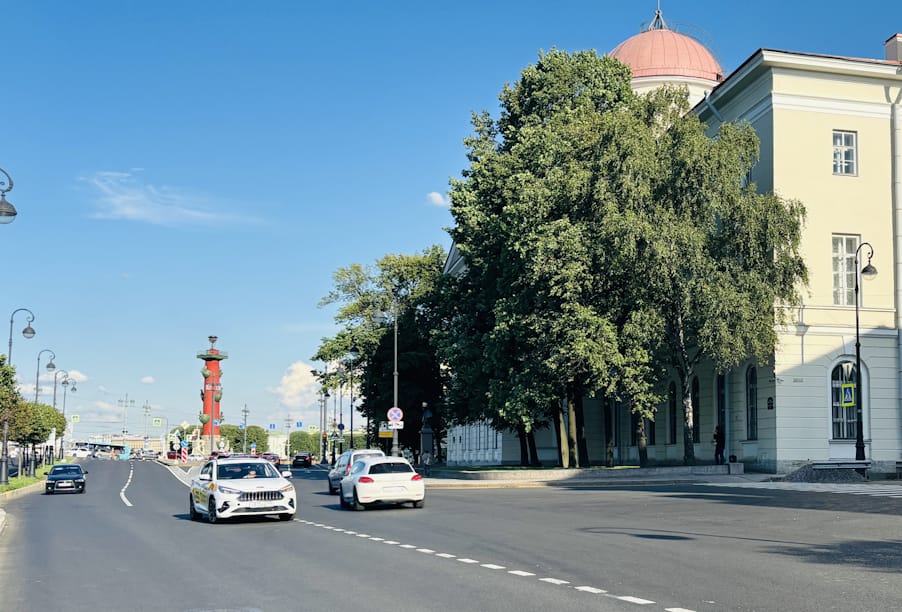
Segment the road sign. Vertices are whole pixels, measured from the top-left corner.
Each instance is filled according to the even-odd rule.
[[[186,449],[188,448],[189,444],[187,441],[183,440],[180,443],[181,448]]]
[[[252,450],[255,450],[257,447],[256,443],[252,443],[250,446]]]
[[[308,425],[308,432],[310,433],[314,433],[319,428],[315,425]]]
[[[269,424],[269,429],[271,430],[275,430],[276,428],[276,424],[272,423]]]
[[[340,437],[338,433],[336,432],[331,434],[330,438],[332,441],[336,441],[340,440]]]
[[[388,424],[388,429],[391,430],[399,430],[404,428],[404,422],[402,421],[390,421]]]
[[[71,420],[73,423],[77,423],[80,422],[80,415],[73,415],[71,416]]]
[[[393,407],[388,410],[387,414],[388,420],[395,422],[403,420],[403,411],[398,407]]]
[[[215,426],[219,426],[221,424],[221,420],[217,419],[213,421],[213,423]]]
[[[245,427],[244,423],[239,423],[238,427],[239,427],[240,430],[243,430]]]
[[[163,425],[163,419],[158,417],[154,418],[153,417],[152,423],[154,427],[159,427]]]
[[[297,429],[301,429],[303,425],[302,421],[296,421],[295,425]]]
[[[842,407],[850,407],[855,405],[854,392],[854,384],[850,383],[844,383],[841,388],[842,390],[842,401],[841,403]]]
[[[342,431],[345,429],[345,425],[343,423],[339,423],[341,424],[338,424],[338,428],[341,432]]]

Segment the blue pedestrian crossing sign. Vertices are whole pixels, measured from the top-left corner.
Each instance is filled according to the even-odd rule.
[[[274,423],[270,423],[269,425],[269,429],[271,430],[275,430],[276,428],[276,424]]]
[[[238,427],[239,427],[240,430],[243,430],[245,427],[244,423],[239,423]]]
[[[850,383],[844,383],[841,387],[842,394],[841,403],[842,407],[848,407],[855,406],[855,399],[854,384]]]
[[[257,447],[256,443],[252,443],[250,446],[252,450],[255,450]]]
[[[296,423],[295,424],[297,429],[301,429],[303,425],[302,421],[296,421]]]

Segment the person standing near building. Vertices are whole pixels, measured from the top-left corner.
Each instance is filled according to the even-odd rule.
[[[713,441],[715,445],[715,465],[723,465],[725,462],[724,458],[725,442],[725,436],[723,426],[718,424],[715,429]]]

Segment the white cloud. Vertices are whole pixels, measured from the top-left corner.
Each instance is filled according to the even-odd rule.
[[[155,380],[152,376],[146,376],[141,379],[142,384],[152,384],[156,381]]]
[[[313,366],[300,361],[292,364],[282,377],[279,385],[274,391],[281,405],[290,408],[302,408],[307,409],[317,405],[320,386],[318,381],[311,372]]]
[[[80,179],[91,187],[96,194],[96,218],[134,221],[166,226],[185,225],[212,225],[240,221],[244,222],[253,221],[226,210],[223,202],[213,202],[207,196],[189,193],[175,187],[153,185],[140,180],[141,169],[134,168],[127,172],[101,171]]]
[[[440,207],[450,207],[450,200],[447,196],[442,194],[438,192],[429,192],[427,196],[428,203],[433,206]]]

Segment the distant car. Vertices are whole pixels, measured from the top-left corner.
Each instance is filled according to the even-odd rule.
[[[411,503],[414,508],[422,508],[425,503],[425,486],[422,476],[414,470],[409,461],[402,457],[392,457],[364,456],[355,461],[348,476],[341,480],[339,493],[341,506],[361,510],[372,504],[394,504]]]
[[[298,468],[311,467],[312,463],[312,457],[311,453],[307,452],[298,452],[294,457],[292,461],[292,468]]]
[[[229,457],[229,453],[222,451],[214,451],[212,452],[211,452],[208,458],[212,460],[212,459],[227,458]]]
[[[279,472],[270,461],[259,458],[227,458],[207,461],[202,468],[198,476],[192,481],[189,496],[189,514],[192,520],[198,520],[203,514],[211,524],[223,519],[244,516],[278,515],[280,520],[292,520],[297,510],[296,488],[286,479],[291,477],[291,471]]]
[[[199,462],[205,460],[205,458],[202,454],[198,453],[190,453],[187,458],[189,462]]]
[[[280,456],[276,453],[267,451],[260,454],[260,457],[269,461],[278,469],[281,465],[281,461]]]
[[[87,448],[83,447],[79,447],[72,451],[72,456],[75,458],[87,458],[91,455],[91,451]]]
[[[53,467],[46,477],[45,492],[48,495],[64,491],[69,492],[84,493],[86,489],[86,476],[88,472],[82,468],[80,464],[61,464]]]
[[[385,456],[383,451],[379,449],[349,449],[341,454],[337,459],[335,464],[328,474],[327,480],[329,493],[333,494],[338,492],[340,483],[343,478],[348,475],[354,462],[358,459],[364,456]]]
[[[173,451],[171,450],[166,452],[166,458],[170,460],[176,460],[180,458],[180,451]]]

